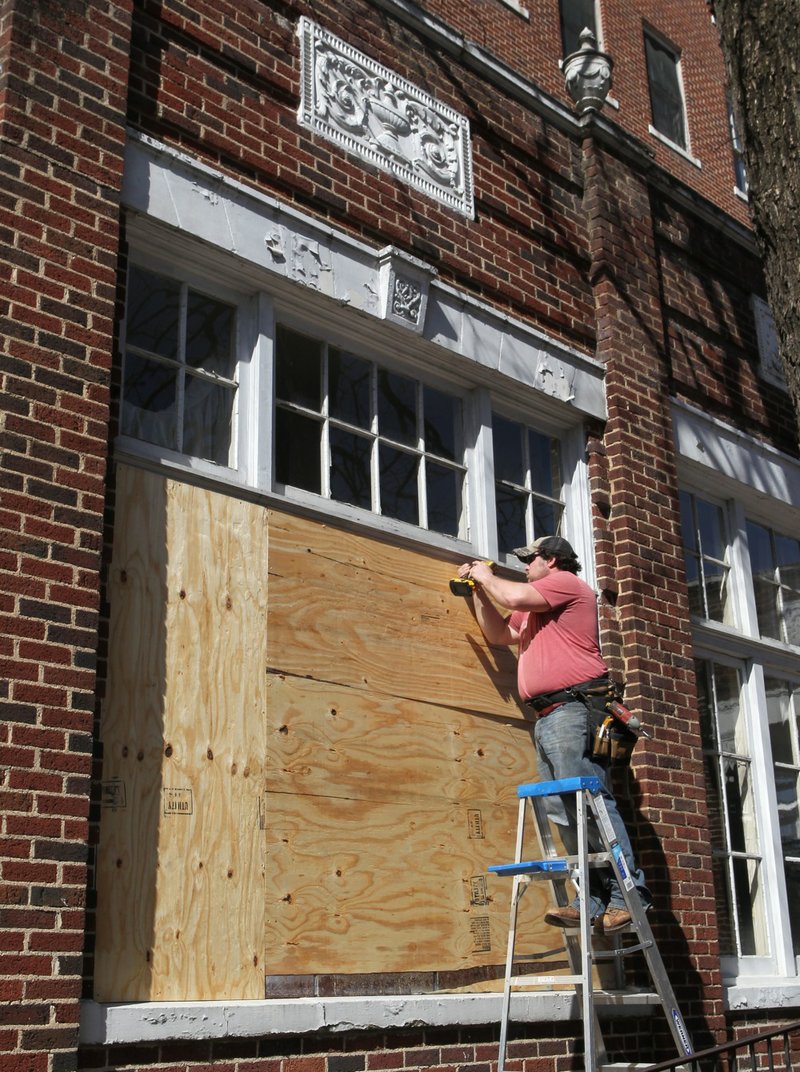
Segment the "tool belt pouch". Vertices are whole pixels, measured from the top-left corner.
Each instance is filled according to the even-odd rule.
[[[630,717],[630,712],[621,704],[622,688],[611,683],[605,695],[587,696],[589,715],[593,731],[592,759],[616,766],[629,765],[639,735],[627,727],[619,715]]]

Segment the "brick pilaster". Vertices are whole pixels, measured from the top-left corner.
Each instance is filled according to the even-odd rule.
[[[0,989],[4,1067],[34,1072],[75,1067],[82,966],[92,717],[94,698],[100,554],[108,432],[109,400],[131,8],[130,0],[21,0],[5,4],[0,22],[0,170],[0,221],[3,294],[0,358],[0,658],[2,662],[0,693],[0,902]]]

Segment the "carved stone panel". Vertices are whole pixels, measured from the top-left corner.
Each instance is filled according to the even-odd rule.
[[[298,29],[301,47],[302,87],[299,122],[355,155],[389,173],[467,217],[473,218],[473,180],[469,124],[466,118],[302,16]]]

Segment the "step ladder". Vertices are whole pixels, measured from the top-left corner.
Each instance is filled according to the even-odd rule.
[[[570,984],[580,996],[584,1036],[585,1072],[598,1072],[615,1067],[607,1064],[607,1056],[595,1004],[614,1004],[615,994],[595,988],[592,969],[597,960],[612,959],[620,984],[623,974],[622,957],[641,951],[680,1056],[690,1057],[694,1051],[642,905],[611,824],[599,777],[579,777],[518,786],[519,808],[514,862],[490,866],[487,870],[500,876],[513,876],[510,919],[501,1016],[498,1072],[504,1072],[512,991],[524,988]],[[545,975],[514,975],[515,964],[543,959],[543,954],[517,954],[515,947],[519,902],[532,882],[550,881],[557,906],[568,904],[567,881],[571,880],[580,890],[588,891],[590,867],[612,867],[632,918],[630,928],[639,941],[628,946],[615,941],[613,949],[593,949],[587,896],[580,897],[580,926],[563,931],[571,974]],[[544,804],[548,796],[575,796],[578,843],[578,856],[558,856]],[[533,818],[542,859],[524,861],[523,856],[526,813]],[[594,818],[604,851],[590,853],[588,828],[590,813]]]

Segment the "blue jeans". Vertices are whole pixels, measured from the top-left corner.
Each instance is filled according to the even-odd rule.
[[[589,720],[586,706],[577,700],[563,705],[535,723],[533,735],[537,753],[540,780],[547,781],[583,776],[594,776],[600,779],[608,815],[631,878],[644,906],[649,907],[652,901],[643,873],[636,865],[629,837],[612,792],[609,769],[591,758],[592,743],[589,739]],[[625,909],[625,901],[611,866],[590,869],[590,910],[592,918],[603,913],[606,908]],[[549,819],[558,825],[565,850],[570,856],[577,853],[577,829],[574,795],[547,797],[545,801]],[[592,818],[589,824],[589,843],[591,851],[603,851],[603,846]],[[572,903],[575,908],[579,903],[577,897]]]

